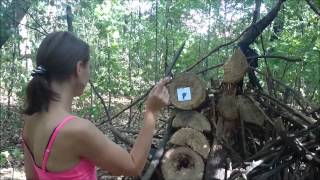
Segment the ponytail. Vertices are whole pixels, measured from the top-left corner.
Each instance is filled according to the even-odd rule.
[[[27,106],[24,111],[23,113],[27,115],[31,115],[37,112],[48,111],[49,106],[49,102],[53,100],[53,101],[57,101],[59,99],[59,95],[50,88],[50,84],[47,79],[43,76],[38,75],[33,77],[33,78],[29,83],[27,87],[26,94],[26,100]]]

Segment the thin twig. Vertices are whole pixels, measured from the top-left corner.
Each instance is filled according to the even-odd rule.
[[[180,46],[175,55],[169,67],[165,73],[165,77],[172,76],[172,70],[177,62],[185,45],[186,40],[185,42],[184,40],[183,42]],[[153,86],[149,88],[142,96],[135,100],[135,101],[111,118],[110,118],[111,120],[117,117],[122,114],[122,113],[136,104],[140,101],[144,99],[147,96],[154,86]],[[103,122],[98,125],[99,126],[101,125],[105,122]]]
[[[247,143],[245,137],[245,127],[243,118],[240,118],[241,128],[241,132],[242,144],[243,152],[246,159],[248,156],[249,155],[246,147]]]
[[[145,93],[146,94],[144,94],[138,98],[129,105],[120,111],[115,115],[110,118],[110,120],[112,120],[116,118],[124,112],[130,108],[138,103],[146,97],[149,93],[153,87],[152,85],[152,87],[148,89]],[[99,124],[97,125],[99,126],[103,125],[105,122],[104,120],[103,122],[102,122]]]
[[[277,104],[293,114],[306,122],[307,123],[303,124],[308,126],[315,123],[317,121],[315,120],[310,117],[305,116],[305,115],[298,111],[290,107],[283,103],[268,95],[261,92],[258,94],[262,95],[262,96],[267,98],[276,104]]]
[[[133,140],[129,139],[128,137],[124,135],[120,132],[114,127],[112,126],[111,121],[111,117],[103,99],[96,89],[93,85],[93,84],[90,80],[89,82],[94,92],[98,97],[103,105],[105,112],[108,118],[108,120],[103,122],[108,122],[107,125],[108,129],[113,133],[113,135],[126,144],[132,146],[134,144]]]
[[[43,30],[45,34],[49,34],[47,30],[46,32],[46,28],[45,30],[44,27],[35,19],[33,15],[32,15],[27,11],[24,9],[22,10],[24,10],[26,14],[28,14],[39,27]]]
[[[302,59],[300,58],[287,57],[278,55],[261,55],[263,56],[259,56],[247,57],[250,58],[267,58],[276,59],[280,59],[290,62],[302,62]]]
[[[200,71],[195,74],[200,74],[208,71],[222,66],[224,65],[224,63],[220,63],[220,64],[215,65],[208,68]]]
[[[275,79],[276,78],[271,78],[272,80],[288,89],[289,90],[296,96],[303,100],[305,102],[310,106],[311,106],[312,110],[311,111],[313,111],[315,109],[317,109],[317,107],[314,107],[314,105],[306,99],[298,92],[287,85],[279,80]],[[248,67],[250,68],[257,72],[258,73],[264,76],[268,76],[266,74],[252,67]],[[319,106],[318,108],[320,108]]]
[[[253,97],[249,95],[250,96],[245,96],[248,97],[252,102],[258,109],[267,120],[274,128],[275,126],[275,124],[274,123],[268,115],[263,111],[259,105],[259,104]]]
[[[36,31],[45,36],[47,35],[47,33],[43,32],[36,28],[22,23],[16,20],[12,17],[6,13],[4,13],[4,14],[16,23],[17,23],[24,26],[28,28]]]
[[[187,72],[191,70],[196,66],[209,57],[209,56],[218,51],[222,48],[230,45],[234,43],[239,40],[246,31],[250,28],[252,27],[250,26],[246,28],[239,36],[232,40],[224,44],[218,46],[213,49],[208,53],[199,59],[193,64],[188,67],[188,68],[183,71],[183,72]]]

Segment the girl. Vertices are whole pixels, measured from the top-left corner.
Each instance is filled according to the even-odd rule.
[[[25,171],[27,179],[54,180],[65,180],[69,179],[90,180],[96,179],[96,174],[95,165],[115,175],[139,176],[144,167],[150,149],[155,123],[161,109],[169,103],[169,95],[166,86],[170,79],[165,79],[159,82],[151,91],[146,101],[144,115],[144,125],[141,130],[132,149],[129,153],[106,137],[94,124],[87,120],[71,114],[71,109],[73,98],[82,94],[90,76],[89,57],[89,46],[83,41],[79,39],[69,32],[55,32],[48,35],[42,42],[37,52],[36,61],[37,68],[32,73],[33,79],[28,83],[27,92],[26,108],[24,111],[24,119],[25,121],[23,134],[25,157]]]

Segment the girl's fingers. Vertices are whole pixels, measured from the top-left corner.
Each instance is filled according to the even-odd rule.
[[[157,84],[157,88],[155,92],[156,93],[161,93],[161,92],[165,87],[165,85],[169,83],[171,80],[169,77],[167,77],[165,78],[158,82],[160,83]]]
[[[161,96],[163,101],[167,106],[169,104],[169,100],[170,96],[169,95],[168,90],[165,86],[162,91],[162,92]]]

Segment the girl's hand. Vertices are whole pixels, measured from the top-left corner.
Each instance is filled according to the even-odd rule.
[[[159,113],[161,109],[165,106],[169,105],[169,100],[170,96],[169,95],[168,90],[165,85],[169,83],[171,79],[168,77],[167,77],[158,82],[153,88],[150,92],[146,101],[146,108],[145,106],[146,111],[150,111],[155,114]]]

